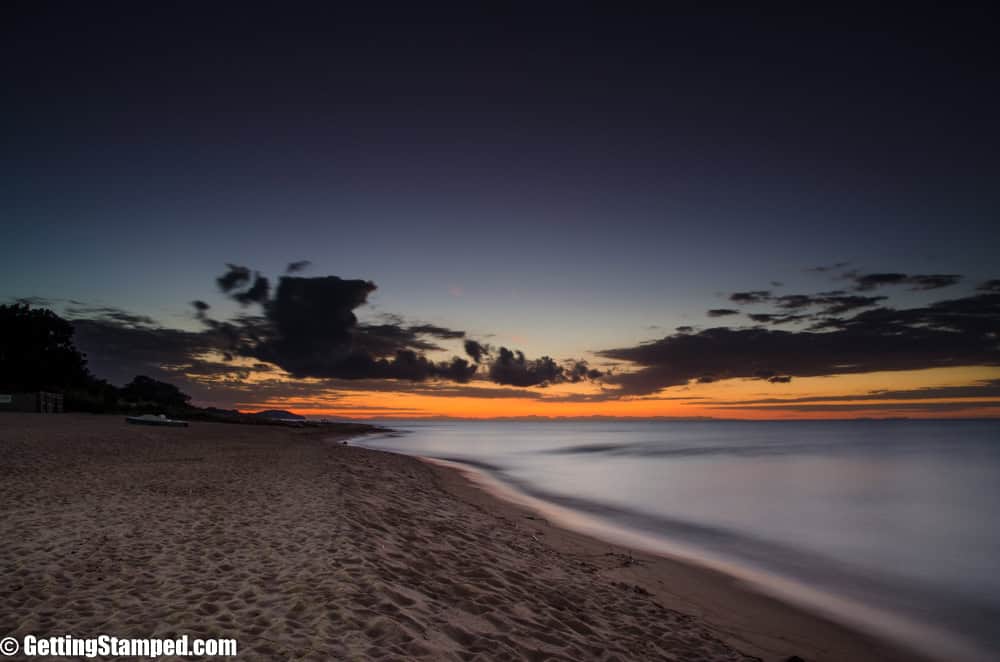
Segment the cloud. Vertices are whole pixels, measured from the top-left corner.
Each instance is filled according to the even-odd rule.
[[[776,297],[773,300],[778,308],[787,310],[792,309],[799,309],[813,305],[814,301],[813,298],[807,295],[795,294]]]
[[[807,315],[797,315],[791,314],[787,315],[760,313],[753,313],[747,315],[753,322],[773,324],[779,325],[789,323],[796,322],[811,318]]]
[[[424,351],[439,351],[444,349],[426,337],[442,339],[456,339],[464,337],[464,332],[428,325],[407,326],[401,322],[373,325],[359,324],[353,336],[354,348],[380,356],[392,354],[399,350],[408,349]]]
[[[465,337],[465,331],[455,330],[431,324],[420,324],[411,326],[407,329],[413,333],[427,335],[443,339],[461,339]]]
[[[51,308],[56,300],[44,297],[36,296],[29,296],[27,297],[21,297],[7,300],[9,301],[18,304],[36,307],[42,307]]]
[[[747,315],[754,321],[759,323],[780,324],[792,323],[807,320],[816,320],[823,316],[838,315],[857,309],[874,306],[888,298],[884,296],[873,296],[851,295],[839,290],[815,295],[796,294],[773,296],[767,291],[760,290],[734,293],[729,298],[741,304],[754,304],[771,303],[777,308],[783,311],[804,311],[809,308],[820,309],[812,314],[756,313]]]
[[[739,311],[732,309],[711,309],[706,312],[709,317],[719,317],[726,316],[735,315],[739,314]]]
[[[753,304],[766,302],[770,300],[771,296],[771,291],[758,290],[756,291],[736,292],[730,295],[729,299],[735,303],[744,304]]]
[[[436,379],[465,383],[472,379],[489,353],[488,346],[466,338],[466,332],[428,323],[407,325],[397,316],[383,315],[384,324],[361,324],[354,311],[364,305],[377,285],[367,280],[347,280],[334,276],[317,277],[281,276],[272,295],[267,279],[254,272],[254,284],[248,287],[250,270],[244,267],[228,265],[228,272],[216,280],[230,297],[243,304],[258,303],[262,314],[240,316],[230,321],[215,321],[203,315],[203,323],[228,341],[226,351],[233,356],[246,356],[277,365],[294,377],[349,380],[390,379],[417,382]],[[485,374],[498,383],[519,386],[543,386],[548,384],[594,378],[599,372],[577,364],[565,367],[546,357],[529,361],[522,353],[503,348],[486,367]],[[431,360],[424,353],[444,350],[436,341],[465,340],[464,349],[473,361],[457,356],[445,361]]]
[[[961,280],[961,276],[953,274],[935,274],[931,275],[917,275],[909,277],[908,282],[913,285],[913,290],[929,290],[947,287],[957,284]]]
[[[599,370],[590,368],[587,362],[581,360],[571,362],[565,373],[566,381],[574,383],[589,380],[595,380],[601,378],[604,373]]]
[[[856,291],[869,291],[883,286],[904,285],[911,285],[911,290],[930,290],[943,288],[957,284],[961,280],[961,276],[956,274],[928,274],[910,275],[892,272],[894,273],[846,274],[854,282]]]
[[[823,314],[832,315],[842,314],[854,310],[874,306],[887,299],[885,296],[870,296],[844,295],[839,293],[819,297],[814,301],[824,307]]]
[[[543,357],[534,361],[528,361],[522,352],[509,350],[505,347],[500,347],[496,358],[489,369],[489,377],[497,383],[523,387],[550,384],[560,379],[563,370],[549,357]]]
[[[222,292],[227,293],[250,282],[251,274],[249,269],[242,266],[231,264],[227,264],[228,269],[224,274],[216,279],[217,284]]]
[[[211,332],[193,332],[146,325],[135,325],[109,318],[88,319],[73,319],[75,344],[86,354],[89,367],[94,374],[115,384],[124,384],[138,374],[145,374],[155,378],[162,378],[167,376],[162,367],[192,364],[198,361],[197,356],[221,348],[224,339]]]
[[[977,287],[977,291],[996,292],[1000,292],[1000,279],[992,279],[994,280],[989,280],[982,283]]]
[[[135,314],[113,306],[93,306],[82,304],[78,304],[66,308],[63,313],[67,319],[74,320],[83,318],[101,321],[112,322],[125,326],[148,326],[155,325],[154,320],[147,316]]]
[[[845,261],[827,265],[823,265],[806,268],[804,271],[818,273],[824,273],[834,271],[838,271],[850,265],[850,262]]]
[[[476,364],[481,363],[483,359],[489,355],[491,350],[490,346],[468,338],[464,343],[464,351],[473,359]]]
[[[268,300],[270,292],[270,284],[267,278],[255,272],[252,286],[243,291],[232,294],[232,298],[244,306],[254,303],[263,303]]]
[[[790,331],[761,328],[711,328],[697,333],[675,334],[654,342],[596,352],[601,357],[632,362],[639,370],[605,377],[605,383],[620,385],[622,395],[644,394],[702,379],[805,377],[893,370],[911,370],[950,366],[998,366],[1000,362],[1000,293],[983,293],[962,298],[942,301],[923,307],[899,310],[883,307],[861,312],[850,318],[829,318],[804,331]],[[776,322],[772,315],[757,320]]]
[[[301,260],[289,263],[286,268],[286,274],[292,274],[300,272],[306,269],[312,265],[311,261],[307,260]]]

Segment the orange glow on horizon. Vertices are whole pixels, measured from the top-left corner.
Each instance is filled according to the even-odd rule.
[[[952,368],[795,379],[790,384],[770,384],[755,380],[734,379],[707,384],[695,384],[663,390],[658,395],[587,401],[578,398],[601,395],[600,389],[592,385],[562,385],[528,391],[533,395],[525,398],[523,390],[510,388],[510,397],[496,397],[497,385],[468,385],[469,389],[490,388],[492,397],[399,391],[331,390],[319,397],[273,397],[236,403],[243,410],[284,409],[311,416],[346,418],[419,418],[442,417],[476,419],[519,417],[568,418],[587,417],[668,418],[793,419],[912,418],[1000,418],[1000,397],[928,397],[924,399],[901,397],[873,398],[872,393],[962,387],[1000,377],[1000,369],[984,368]]]

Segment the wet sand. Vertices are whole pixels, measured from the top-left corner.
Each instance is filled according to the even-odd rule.
[[[129,426],[118,416],[0,414],[0,631],[2,635],[158,637],[176,636],[237,638],[242,659],[455,660],[784,660],[795,654],[806,660],[912,660],[918,657],[751,591],[733,578],[697,566],[639,554],[555,527],[532,513],[477,489],[458,472],[407,457],[353,447],[314,430],[200,423],[184,429]]]

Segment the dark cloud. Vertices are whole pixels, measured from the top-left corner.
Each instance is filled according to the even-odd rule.
[[[292,274],[300,272],[308,268],[312,263],[308,260],[302,260],[289,263],[286,268],[286,274]]]
[[[732,309],[711,309],[706,312],[709,317],[719,317],[726,316],[735,315],[739,314],[739,311]]]
[[[368,295],[376,289],[373,282],[361,280],[346,280],[333,276],[314,278],[283,276],[279,280],[274,297],[263,306],[264,316],[234,324],[222,322],[223,328],[231,332],[232,352],[247,355],[278,365],[295,377],[340,377],[353,378],[363,376],[364,366],[376,364],[376,358],[354,350],[358,321],[353,311],[366,302]],[[384,340],[385,332],[377,335],[377,340]]]
[[[227,352],[234,356],[247,356],[279,366],[294,377],[349,380],[394,379],[416,382],[438,379],[463,383],[473,379],[489,348],[469,338],[464,348],[474,362],[456,356],[446,361],[431,360],[423,353],[444,350],[436,341],[465,339],[465,332],[432,324],[406,325],[396,316],[382,314],[383,324],[361,324],[354,311],[365,303],[376,287],[371,281],[342,279],[335,276],[317,277],[281,276],[272,296],[263,276],[255,274],[254,285],[241,292],[239,282],[246,284],[246,268],[229,265],[229,271],[218,280],[225,281],[230,297],[242,303],[259,303],[262,314],[241,316],[229,321],[203,320],[208,327],[228,341]],[[486,373],[497,383],[521,386],[533,386],[592,378],[600,373],[583,366],[562,367],[547,356],[530,362],[519,352],[504,349],[487,367]]]
[[[569,368],[565,371],[566,380],[575,383],[587,380],[595,380],[601,378],[603,375],[602,371],[590,368],[587,362],[583,360],[572,362]]]
[[[377,325],[358,325],[352,336],[354,348],[378,356],[384,356],[393,354],[399,350],[410,349],[422,351],[437,351],[444,350],[438,344],[424,337],[428,336],[447,339],[457,337],[450,335],[426,332],[425,326],[408,326],[393,324],[381,324]]]
[[[251,271],[247,268],[242,266],[231,264],[227,264],[227,271],[221,276],[216,279],[217,285],[222,292],[228,293],[249,283],[251,278]]]
[[[684,334],[692,333],[695,329],[691,326],[684,325],[682,326],[678,326],[675,330],[677,333]]]
[[[957,284],[961,279],[961,275],[951,274],[930,274],[910,275],[899,273],[883,273],[859,274],[853,273],[848,275],[855,283],[855,291],[869,291],[883,286],[900,285],[912,285],[911,290],[933,290]]]
[[[907,283],[908,275],[900,273],[874,273],[863,275],[852,275],[851,277],[855,284],[855,289],[859,291],[871,290],[881,286],[902,284]]]
[[[807,315],[754,313],[747,316],[754,322],[779,325],[796,322],[812,318]]]
[[[846,261],[840,262],[829,265],[823,265],[806,268],[804,271],[808,272],[823,273],[834,271],[838,271],[850,265],[850,263]]]
[[[957,284],[961,280],[961,276],[953,274],[934,274],[932,275],[920,275],[910,276],[908,280],[914,290],[929,290],[947,287]]]
[[[417,334],[427,335],[442,339],[461,339],[465,337],[465,332],[460,330],[455,330],[431,324],[421,324],[408,327],[409,332]]]
[[[550,384],[561,380],[562,369],[551,357],[542,357],[533,361],[527,360],[522,352],[500,347],[496,358],[489,369],[489,375],[492,380],[498,383],[524,387]]]
[[[597,352],[602,357],[633,362],[639,369],[635,372],[608,376],[605,382],[620,385],[622,394],[648,394],[666,387],[681,385],[708,375],[720,378],[760,378],[765,374],[781,377],[802,377],[953,366],[1000,366],[1000,293],[984,293],[963,298],[938,302],[925,307],[899,310],[884,307],[862,312],[850,318],[830,318],[821,327],[803,331],[789,331],[758,328],[712,328],[693,334],[675,334],[652,343]]]
[[[977,288],[978,291],[995,292],[1000,292],[1000,279],[993,279],[984,282],[980,284]]]
[[[752,313],[747,316],[755,322],[769,324],[783,324],[800,322],[805,320],[818,321],[825,317],[843,314],[852,310],[874,306],[888,297],[881,296],[849,295],[840,290],[812,295],[796,294],[773,297],[767,291],[740,292],[732,294],[730,298],[745,303],[760,303],[769,302],[782,311],[804,311],[809,308],[818,309],[810,314],[800,313],[793,314],[785,313]]]
[[[190,303],[195,310],[195,317],[200,320],[204,320],[207,314],[207,312],[210,308],[209,304],[201,300],[195,300]]]
[[[736,292],[731,294],[729,298],[733,302],[741,304],[748,304],[763,303],[769,301],[771,298],[771,291],[758,290],[754,291]]]
[[[67,319],[74,320],[83,318],[116,323],[125,326],[148,326],[155,325],[154,320],[147,316],[135,314],[113,306],[92,306],[82,304],[65,308],[64,314]]]
[[[138,374],[145,374],[159,379],[165,377],[163,366],[180,366],[198,362],[197,356],[221,348],[224,343],[224,339],[210,331],[192,332],[155,326],[135,325],[108,318],[73,319],[75,344],[87,355],[89,367],[94,374],[115,384],[122,385]]]
[[[268,279],[258,273],[255,273],[252,286],[241,292],[232,293],[232,298],[244,306],[256,303],[259,304],[266,302],[270,294],[270,284]]]
[[[26,305],[36,307],[53,308],[53,303],[57,300],[36,296],[30,296],[26,297],[21,297],[8,300],[17,304]]]
[[[394,356],[381,358],[359,351],[353,351],[335,364],[313,367],[311,376],[328,377],[347,380],[364,379],[396,379],[416,382],[432,379],[445,379],[461,382],[468,382],[476,371],[476,367],[464,359],[456,357],[450,361],[434,362],[412,350],[398,350]]]
[[[475,363],[479,363],[490,354],[491,349],[489,345],[470,339],[464,341],[464,351],[473,359]]]
[[[792,295],[786,295],[777,297],[773,299],[775,305],[779,308],[788,310],[793,309],[798,309],[808,307],[814,304],[814,300],[812,296],[797,294]]]
[[[820,305],[824,306],[823,314],[828,315],[838,315],[858,309],[874,306],[882,301],[886,300],[886,296],[870,296],[846,295],[839,292],[818,297],[815,301]]]
[[[567,367],[561,365],[551,358],[544,356],[536,360],[528,360],[521,351],[500,347],[495,358],[490,365],[488,373],[491,380],[497,383],[522,387],[547,385],[566,382],[578,382],[589,379],[597,379],[603,374],[599,371],[590,369],[584,361],[573,362]]]

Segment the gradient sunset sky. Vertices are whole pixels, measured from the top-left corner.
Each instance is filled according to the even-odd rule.
[[[73,320],[94,374],[119,385],[140,373],[175,383],[203,405],[357,417],[470,416],[704,416],[746,418],[1000,415],[1000,100],[994,15],[987,9],[879,13],[846,11],[675,13],[597,12],[576,3],[521,10],[501,5],[382,6],[370,13],[332,6],[310,11],[198,3],[32,3],[6,8],[2,24],[3,116],[0,300],[46,306]]]

